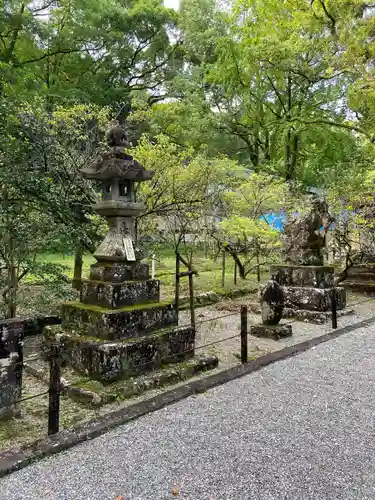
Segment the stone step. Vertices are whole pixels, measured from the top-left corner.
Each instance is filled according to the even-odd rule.
[[[82,303],[100,306],[106,308],[111,308],[116,309],[130,305],[153,303],[159,302],[160,298],[160,281],[152,279],[140,281],[110,282],[87,280],[82,280],[81,289],[81,299]]]
[[[368,264],[362,264],[354,265],[348,268],[348,275],[352,273],[355,274],[370,273],[375,274],[375,264],[371,263],[366,263]]]
[[[375,293],[375,282],[357,280],[349,279],[340,283],[340,286],[344,287],[344,288],[364,293]]]
[[[373,281],[375,284],[375,272],[353,272],[349,273],[348,271],[347,279],[351,281],[361,281],[366,282]]]
[[[276,265],[270,267],[270,274],[275,277],[280,285],[285,286],[312,287],[320,289],[332,288],[334,276],[334,266],[316,266]]]
[[[332,295],[332,288],[324,288],[320,289],[311,287],[284,286],[282,287],[284,294],[284,306],[293,309],[299,309],[322,312],[329,311],[331,310]],[[337,310],[345,309],[346,301],[346,291],[341,287],[336,287],[336,298]]]
[[[126,380],[121,380],[111,384],[102,383],[96,380],[92,380],[71,369],[67,372],[63,367],[61,380],[60,381],[62,392],[74,400],[89,407],[99,407],[117,400],[130,398],[145,391],[180,382],[197,375],[205,371],[215,369],[218,365],[218,358],[215,356],[198,356],[200,357],[190,359],[181,364],[173,364],[165,365],[162,369],[144,374],[143,372],[136,377]],[[49,364],[45,362],[36,364],[35,362],[25,364],[25,371],[44,383],[48,388],[49,378]]]

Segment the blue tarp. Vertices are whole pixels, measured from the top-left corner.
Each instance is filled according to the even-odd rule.
[[[281,232],[282,232],[283,227],[286,220],[286,214],[284,213],[272,213],[268,214],[265,214],[267,215],[261,217],[261,220],[266,220],[266,221],[272,228]]]
[[[269,225],[274,229],[280,232],[282,232],[284,224],[287,218],[287,215],[283,212],[279,213],[271,213],[261,217],[260,220],[266,220]],[[349,212],[343,212],[344,217],[348,216]],[[296,216],[297,216],[299,212],[295,212],[291,215]],[[332,230],[334,227],[334,223],[332,223],[330,227]],[[319,229],[323,230],[323,226]]]

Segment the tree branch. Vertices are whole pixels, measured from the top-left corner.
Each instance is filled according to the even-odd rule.
[[[30,270],[30,268],[27,268],[23,270],[23,271],[17,278],[17,282],[6,286],[0,293],[1,294],[3,298],[5,298],[8,292],[16,286]]]
[[[5,53],[3,60],[8,63],[9,63],[12,58],[17,40],[20,29],[21,30],[23,22],[23,16],[25,8],[25,2],[22,2],[21,5],[20,10],[17,16],[17,21],[15,29],[13,31],[11,41],[9,46],[6,52]]]
[[[332,126],[348,130],[355,131],[364,135],[369,138],[371,142],[375,142],[375,137],[371,137],[364,129],[355,126],[324,119],[309,120],[305,120],[298,117],[288,119],[289,122],[297,122],[309,125],[319,124]]]
[[[319,0],[320,4],[322,7],[325,14],[328,18],[330,20],[331,28],[331,33],[334,37],[336,34],[336,21],[332,15],[331,15],[326,6],[324,0]]]

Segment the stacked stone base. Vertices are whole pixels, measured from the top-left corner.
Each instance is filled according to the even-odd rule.
[[[284,294],[284,317],[294,317],[308,321],[320,323],[329,318],[332,307],[332,299],[334,279],[334,268],[330,266],[276,266],[271,268],[271,274],[278,282],[282,286]],[[345,289],[341,287],[336,287],[336,307],[337,311],[342,311],[346,305],[346,293]]]
[[[63,346],[64,362],[79,372],[95,380],[108,381],[124,379],[157,370],[164,365],[183,361],[194,357],[195,331],[192,327],[178,327],[178,315],[173,303],[160,301],[160,281],[149,278],[149,265],[139,262],[99,262],[91,266],[90,279],[82,281],[80,302],[74,301],[63,304],[61,310],[61,326],[47,326],[44,331],[44,348],[47,353],[51,344],[57,338]]]
[[[45,327],[44,346],[47,350],[51,342],[58,338],[64,347],[63,358],[71,366],[79,372],[96,380],[111,381],[138,375],[145,372],[158,369],[164,364],[178,362],[194,357],[195,333],[194,329],[190,327],[179,328],[175,327],[137,338],[132,338],[111,342],[103,341],[98,338],[79,335],[58,325]]]

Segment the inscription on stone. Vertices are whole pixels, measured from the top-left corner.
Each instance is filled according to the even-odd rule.
[[[129,238],[123,238],[123,242],[125,251],[126,257],[128,261],[136,261],[134,250],[132,242],[133,241]]]

